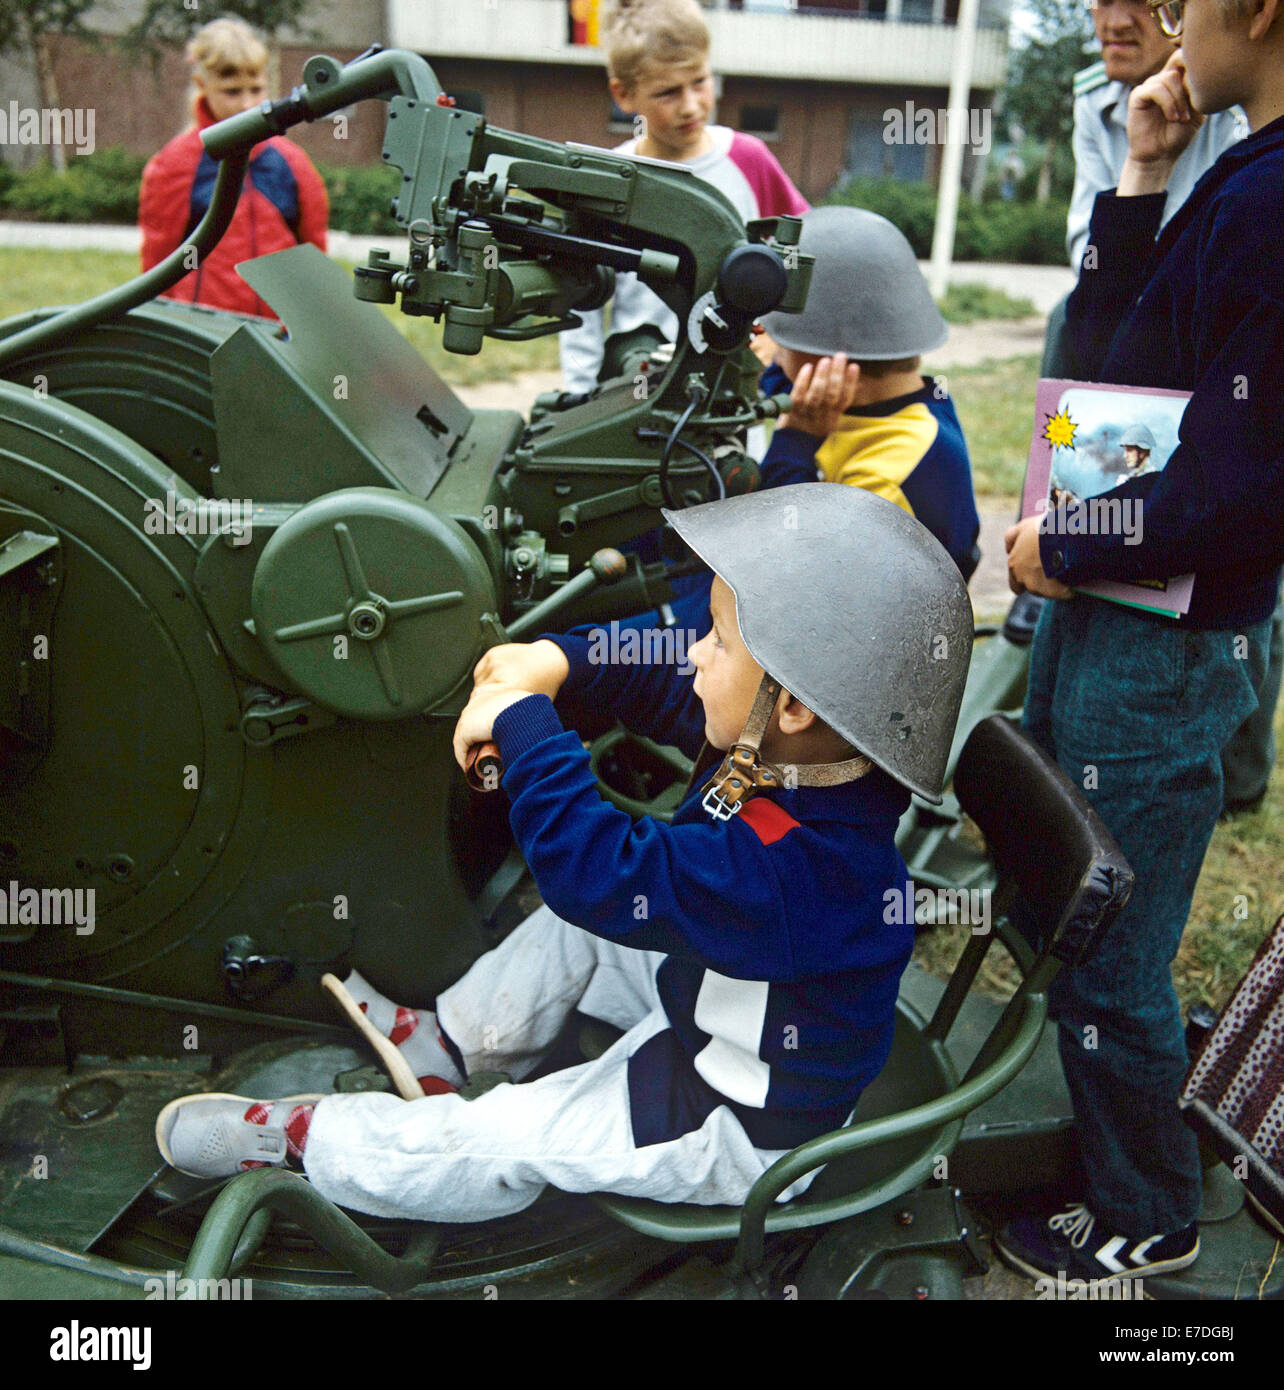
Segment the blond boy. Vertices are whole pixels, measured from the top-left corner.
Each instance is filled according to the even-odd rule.
[[[151,159],[144,170],[139,203],[143,271],[152,268],[182,244],[202,219],[211,199],[217,164],[205,151],[200,134],[206,127],[263,103],[267,96],[267,50],[251,28],[237,19],[219,19],[204,26],[189,44],[186,55],[192,75],[191,101],[193,124]],[[307,241],[326,251],[329,202],[323,182],[306,154],[288,139],[276,136],[254,147],[243,193],[227,232],[199,265],[165,293],[165,297],[244,313],[275,317],[235,270],[236,264]]]
[[[605,17],[604,28],[609,90],[617,105],[634,119],[635,136],[618,148],[620,153],[680,163],[724,193],[745,219],[806,211],[809,206],[762,141],[710,122],[715,96],[708,29],[697,0],[617,0]],[[584,326],[559,337],[564,384],[568,391],[589,392],[596,384],[603,357],[604,317],[600,310],[582,314]],[[652,322],[672,341],[679,331],[675,314],[631,273],[618,276],[611,314],[611,331],[624,332]]]

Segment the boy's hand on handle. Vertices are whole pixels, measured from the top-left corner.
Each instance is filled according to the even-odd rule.
[[[531,643],[506,643],[492,648],[483,655],[474,669],[474,686],[498,685],[517,688],[528,693],[544,694],[554,700],[569,675],[569,664],[561,649],[553,642],[544,639]]]
[[[854,400],[860,377],[860,367],[840,353],[831,358],[827,356],[814,365],[809,363],[801,368],[791,390],[791,409],[779,422],[781,428],[793,428],[825,439],[835,431],[841,418]]]
[[[1005,547],[1008,556],[1009,584],[1013,593],[1018,595],[1027,591],[1050,598],[1061,599],[1073,597],[1073,590],[1059,581],[1048,577],[1044,572],[1039,546],[1041,517],[1033,515],[1008,528],[1005,534]]]
[[[1181,51],[1177,49],[1160,71],[1134,88],[1129,100],[1127,117],[1128,155],[1116,189],[1119,195],[1130,196],[1164,191],[1175,163],[1194,138],[1206,118],[1194,109],[1186,79],[1186,68]]]
[[[453,736],[453,751],[457,762],[463,771],[468,772],[469,753],[475,746],[492,742],[494,722],[505,709],[534,693],[541,693],[508,685],[486,684],[475,687],[467,705],[460,715]]]

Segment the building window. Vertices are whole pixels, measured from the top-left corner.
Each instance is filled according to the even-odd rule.
[[[888,144],[884,138],[886,123],[882,114],[853,113],[850,119],[847,164],[847,173],[853,177],[893,177],[908,181],[923,181],[927,175],[927,146],[913,143]]]
[[[764,140],[777,140],[780,134],[780,107],[773,105],[754,105],[746,104],[741,107],[739,129],[744,133],[756,136]]]

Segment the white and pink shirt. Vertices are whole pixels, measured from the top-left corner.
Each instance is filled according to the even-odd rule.
[[[724,194],[747,222],[760,217],[807,212],[809,206],[762,140],[716,124],[708,128],[713,148],[681,164]],[[605,336],[603,310],[580,312],[584,326],[560,335],[559,344],[565,390],[586,393],[596,385]],[[630,331],[646,323],[656,324],[669,340],[675,340],[679,330],[676,315],[631,273],[619,273],[612,305],[611,332]],[[615,153],[636,155],[637,139],[620,144]]]

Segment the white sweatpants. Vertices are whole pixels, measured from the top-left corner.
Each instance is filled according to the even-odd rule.
[[[529,1206],[548,1183],[566,1192],[607,1192],[674,1202],[739,1205],[756,1179],[785,1151],[756,1150],[728,1106],[717,1107],[700,1128],[672,1141],[637,1148],[634,1144],[627,1079],[628,1057],[668,1024],[654,980],[664,954],[622,948],[567,923],[542,907],[437,1000],[440,1024],[459,1049],[469,1071],[503,1071],[519,1079],[533,1070],[574,1009],[628,1031],[600,1058],[524,1084],[503,1084],[470,1102],[449,1094],[408,1102],[384,1092],[326,1097],[315,1109],[305,1151],[305,1171],[320,1193],[343,1206],[377,1216],[459,1223],[512,1214]],[[811,1174],[781,1196],[783,1200],[808,1186]]]

